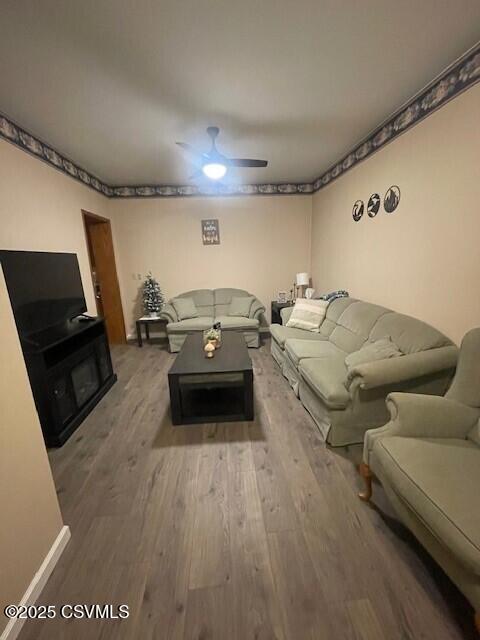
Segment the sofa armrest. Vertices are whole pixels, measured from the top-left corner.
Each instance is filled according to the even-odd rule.
[[[265,308],[264,306],[258,298],[255,298],[252,303],[249,316],[251,318],[260,320],[261,315],[265,312]]]
[[[447,346],[405,355],[399,357],[380,360],[359,365],[351,369],[348,375],[348,386],[350,387],[354,382],[363,389],[369,389],[406,381],[427,375],[455,368],[458,357],[458,349],[454,346]]]
[[[386,402],[391,418],[390,422],[381,428],[368,430],[365,435],[364,452],[364,461],[369,465],[369,457],[374,445],[380,438],[393,436],[433,438],[453,438],[464,439],[480,417],[480,410],[440,396],[394,392],[387,396]]]
[[[468,406],[441,396],[433,396],[422,394],[415,394],[396,392],[387,395],[386,404],[391,417],[391,421],[396,423],[398,435],[415,437],[464,438],[480,416],[480,410],[472,408]]]
[[[165,303],[162,307],[159,313],[159,317],[166,319],[168,323],[173,322],[178,322],[178,317],[173,305],[169,304],[170,303]]]
[[[283,325],[286,325],[288,321],[289,320],[294,308],[293,304],[292,306],[285,307],[280,310],[280,313],[282,320]]]

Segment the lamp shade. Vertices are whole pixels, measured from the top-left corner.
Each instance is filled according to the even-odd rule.
[[[305,272],[301,273],[297,273],[296,276],[296,285],[299,286],[308,286],[310,281],[309,274]]]

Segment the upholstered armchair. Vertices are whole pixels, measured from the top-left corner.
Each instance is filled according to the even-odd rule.
[[[386,399],[391,418],[388,424],[380,428],[367,431],[365,436],[363,462],[359,469],[367,487],[359,496],[367,502],[372,496],[372,480],[374,476],[380,480],[397,514],[471,602],[476,612],[475,621],[480,632],[480,354],[480,329],[474,329],[465,336],[462,343],[455,377],[445,397],[392,392]]]

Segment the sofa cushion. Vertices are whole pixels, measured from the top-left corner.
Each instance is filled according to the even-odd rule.
[[[355,298],[339,298],[329,303],[325,318],[320,328],[320,333],[325,336],[329,336],[337,325],[338,319],[348,306],[357,301]]]
[[[382,316],[375,325],[370,334],[370,340],[375,341],[384,337],[389,336],[404,354],[408,354],[444,346],[448,346],[453,343],[445,336],[429,325],[415,318],[395,312],[391,312]]]
[[[317,333],[306,331],[302,329],[292,328],[278,324],[270,324],[270,331],[272,339],[284,350],[285,341],[289,338],[297,338],[305,340],[312,340],[325,341],[327,338]]]
[[[480,446],[480,420],[477,421],[477,422],[472,428],[469,432],[467,436],[469,440]]]
[[[321,324],[325,316],[328,305],[328,301],[319,300],[297,299],[292,312],[286,326],[290,328],[298,328],[318,333]]]
[[[228,316],[237,316],[248,318],[250,314],[250,310],[253,302],[255,298],[252,296],[234,296],[231,300],[228,312]]]
[[[183,298],[179,298],[175,298],[171,301],[176,313],[179,320],[180,321],[187,319],[200,317],[197,308],[193,299],[184,297]]]
[[[186,292],[175,297],[180,298],[192,298],[194,301],[200,316],[214,316],[214,292],[209,289],[199,289]]]
[[[375,471],[375,462],[380,465],[392,489],[417,515],[434,536],[471,570],[480,576],[480,509],[476,508],[478,504],[478,488],[480,484],[480,448],[470,440],[413,438],[393,436],[379,439],[374,447],[372,465]]]
[[[204,330],[208,329],[212,327],[214,321],[213,317],[207,316],[199,316],[199,317],[187,319],[177,322],[167,324],[167,333],[182,333],[191,331]]]
[[[245,290],[233,288],[221,288],[213,290],[214,300],[214,315],[228,315],[232,297],[249,297],[252,295]]]
[[[368,339],[372,330],[379,318],[388,312],[387,308],[361,301],[357,301],[347,307],[340,316],[337,321],[337,325],[328,339],[341,349],[349,353],[359,350]]]
[[[292,362],[298,366],[299,361],[305,358],[316,358],[336,356],[340,356],[344,358],[346,354],[333,344],[326,340],[318,340],[316,341],[300,339],[290,339],[285,340],[285,351],[289,356]]]
[[[234,329],[257,330],[259,326],[259,320],[257,319],[249,318],[241,316],[215,316],[215,323],[220,322],[222,329]]]
[[[214,290],[213,289],[214,303],[216,305],[229,305],[233,297],[247,297],[252,295],[245,290],[234,288],[219,288]]]
[[[309,358],[301,360],[298,367],[303,379],[320,397],[328,407],[338,409],[344,409],[348,405],[349,399],[349,394],[345,386],[347,375],[347,371],[344,361],[344,354],[340,355],[321,358]]]
[[[348,306],[338,319],[337,324],[338,324],[362,337],[367,341],[372,329],[378,321],[380,317],[391,311],[387,308],[371,303],[358,300],[351,305]]]
[[[401,351],[397,347],[391,340],[390,338],[385,338],[372,342],[367,342],[358,350],[347,355],[345,359],[345,364],[349,370],[361,364],[386,359],[393,357],[398,357],[402,355]]]

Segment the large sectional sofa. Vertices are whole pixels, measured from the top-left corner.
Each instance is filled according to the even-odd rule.
[[[454,374],[459,350],[446,336],[424,322],[377,305],[351,298],[337,298],[330,303],[318,333],[285,326],[293,308],[284,308],[281,312],[283,325],[270,324],[272,354],[294,391],[311,415],[328,443],[334,447],[363,442],[365,430],[384,425],[389,418],[384,399],[392,390],[434,395],[444,395]],[[344,358],[369,342],[373,342],[389,337],[403,354],[399,357],[361,364],[348,370]]]
[[[176,298],[192,298],[198,311],[198,317],[179,320],[171,301],[163,306],[159,316],[168,320],[166,329],[169,342],[170,352],[179,352],[188,334],[210,329],[214,323],[220,322],[222,330],[229,330],[242,331],[248,347],[259,347],[259,329],[261,317],[265,311],[263,304],[255,297],[250,308],[249,317],[229,316],[228,313],[233,297],[249,297],[253,295],[244,290],[232,288],[219,288],[214,290],[208,289],[202,289],[189,291],[176,296]]]

